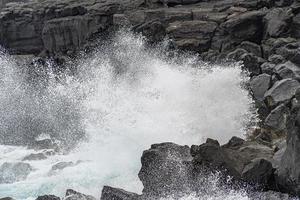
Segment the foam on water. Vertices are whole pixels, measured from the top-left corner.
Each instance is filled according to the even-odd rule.
[[[160,48],[152,49],[146,48],[142,37],[133,35],[129,33],[120,33],[115,39],[112,44],[101,47],[98,52],[78,64],[76,77],[66,76],[59,83],[52,81],[44,90],[43,95],[35,97],[44,99],[43,104],[38,105],[48,107],[46,116],[52,123],[46,127],[54,126],[50,135],[59,128],[63,129],[63,136],[68,139],[72,131],[83,128],[87,140],[79,142],[74,150],[67,155],[61,154],[52,156],[45,160],[27,162],[35,169],[24,181],[11,184],[0,184],[0,196],[11,196],[17,199],[33,199],[39,195],[48,194],[64,195],[66,189],[71,188],[81,192],[99,197],[103,185],[110,185],[141,193],[142,185],[137,176],[140,166],[140,159],[143,150],[148,149],[152,143],[173,142],[180,144],[199,144],[209,137],[217,139],[224,143],[233,136],[243,137],[245,130],[245,125],[255,116],[251,110],[252,101],[242,84],[247,79],[238,64],[210,66],[197,61],[197,57],[179,54],[173,59],[168,58]],[[0,149],[0,163],[21,161],[24,156],[34,152],[23,147],[6,146],[2,145]],[[213,194],[201,199],[247,199],[246,195],[239,191],[223,191],[216,186],[217,195]],[[71,161],[78,164],[55,173],[49,173],[51,166],[62,161]],[[1,56],[0,61],[0,68],[16,69],[17,65],[6,56]],[[12,83],[14,89],[22,79],[11,78],[5,73],[1,80],[6,83]],[[0,86],[0,91],[12,90],[5,84]],[[13,106],[17,107],[26,106],[16,99]],[[25,91],[15,91],[18,96],[24,97]],[[61,116],[76,116],[76,121]],[[3,95],[0,99],[0,105],[7,100]],[[198,199],[192,195],[183,199]],[[37,109],[33,113],[43,116]],[[3,128],[6,123],[0,120],[0,124]],[[60,119],[64,122],[55,127]],[[41,130],[37,129],[40,135],[45,133]],[[213,175],[210,180],[218,180]],[[11,124],[19,119],[15,117]],[[80,126],[74,123],[80,120]],[[60,109],[65,107],[65,101],[68,109]]]

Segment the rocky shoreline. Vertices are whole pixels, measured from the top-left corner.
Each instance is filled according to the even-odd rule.
[[[144,186],[143,194],[139,195],[109,187],[104,187],[101,199],[157,199],[171,194],[182,195],[186,192],[201,193],[196,185],[203,172],[222,172],[221,180],[225,181],[228,174],[232,179],[232,185],[247,184],[255,191],[266,191],[252,199],[290,199],[289,195],[300,196],[300,143],[299,138],[300,110],[300,0],[215,0],[211,1],[191,0],[168,0],[167,7],[161,0],[126,0],[122,2],[111,0],[89,0],[79,2],[75,0],[63,0],[59,2],[52,0],[26,0],[20,1],[8,0],[0,2],[0,44],[12,54],[27,57],[38,56],[42,58],[71,56],[82,50],[86,51],[93,46],[95,39],[104,34],[109,34],[121,27],[130,27],[133,31],[144,34],[150,43],[155,43],[170,37],[171,45],[177,49],[197,52],[206,62],[241,61],[245,69],[249,71],[251,78],[249,86],[257,107],[260,120],[260,128],[254,131],[247,141],[234,137],[226,144],[221,146],[217,141],[209,139],[203,145],[188,147],[169,143],[155,144],[142,155],[142,167],[138,175]],[[69,189],[64,199],[94,199]],[[44,196],[37,199],[58,199],[54,196]]]

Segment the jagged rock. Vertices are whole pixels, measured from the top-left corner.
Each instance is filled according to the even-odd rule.
[[[35,200],[60,200],[60,198],[56,196],[52,195],[43,195],[45,196],[40,196]]]
[[[280,64],[284,62],[286,60],[280,55],[273,54],[275,55],[271,55],[268,59],[268,61],[269,61],[274,64]]]
[[[275,71],[279,76],[280,78],[284,79],[291,78],[300,80],[300,68],[291,62],[289,61],[286,62],[282,64],[280,64],[275,67]]]
[[[267,90],[268,90],[271,85],[271,76],[267,74],[260,74],[260,75],[253,77],[250,81],[250,87],[252,91],[255,98],[256,99],[260,101],[262,101],[264,99],[264,95]]]
[[[273,71],[275,67],[275,64],[269,63],[270,62],[266,62],[262,64],[261,67],[262,73],[265,73],[271,75],[273,74]]]
[[[242,178],[248,182],[252,183],[266,185],[270,185],[274,183],[270,183],[274,180],[274,169],[272,166],[271,162],[268,161],[264,159],[255,159],[249,164],[245,167],[242,173]]]
[[[223,171],[226,170],[229,174],[230,175],[234,177],[239,177],[239,172],[235,169],[234,164],[234,160],[231,160],[229,156],[227,154],[221,147],[218,143],[213,142],[209,142],[209,139],[207,142],[199,146],[192,145],[191,150],[191,154],[194,158],[193,161],[195,168],[197,168],[201,171],[203,167],[208,168],[213,171],[219,170]]]
[[[241,138],[234,136],[229,140],[229,142],[223,146],[226,148],[235,148],[240,147],[244,144],[245,140]]]
[[[7,163],[2,164],[0,168],[0,183],[13,183],[19,181],[25,180],[30,173],[33,169],[30,165],[31,164],[21,162],[15,163],[9,163],[5,162]]]
[[[75,50],[80,48],[85,42],[88,37],[95,32],[96,32],[95,27],[96,22],[92,18],[84,16],[70,16],[72,17],[67,17],[56,19],[48,20],[45,24],[42,33],[42,37],[44,45],[44,48],[50,52],[65,52],[69,50]]]
[[[153,21],[147,22],[135,28],[135,31],[138,32],[142,33],[145,36],[152,42],[155,42],[163,40],[166,34],[165,28],[163,24],[158,20]]]
[[[262,41],[262,46],[264,58],[270,58],[268,57],[274,54],[278,54],[275,52],[280,48],[290,43],[296,42],[296,39],[294,38],[289,37],[285,38],[271,38]]]
[[[241,60],[242,55],[246,54],[248,52],[244,49],[238,48],[233,51],[227,54],[226,57],[228,60],[232,60],[239,61]]]
[[[294,63],[299,66],[300,66],[300,43],[298,42],[294,42],[296,43],[290,43],[285,45],[281,47],[276,50],[276,53],[283,56],[285,59],[290,61]]]
[[[265,25],[266,23],[266,28],[265,37],[279,37],[286,34],[289,30],[289,25],[292,21],[293,14],[291,9],[283,8],[274,8],[264,17]]]
[[[281,103],[283,103],[291,100],[291,99],[295,94],[296,90],[300,87],[300,83],[298,81],[290,79],[284,79],[280,81],[278,81],[265,93],[264,97],[266,102],[269,107],[273,107]]]
[[[243,42],[238,46],[243,49],[244,49],[250,53],[252,53],[257,56],[260,57],[262,57],[262,51],[260,45],[256,44],[252,42],[245,41]]]
[[[212,40],[212,48],[217,50],[224,51],[232,50],[235,46],[239,44],[243,41],[248,41],[256,43],[260,43],[262,38],[263,32],[263,24],[262,19],[265,13],[262,11],[251,11],[236,16],[231,18],[220,25],[220,27],[216,29],[216,33]]]
[[[96,198],[92,196],[83,194],[78,192],[71,189],[68,189],[66,192],[66,194],[64,200],[96,200]]]
[[[24,161],[29,160],[27,161],[36,160],[42,160],[47,158],[47,156],[43,153],[39,153],[35,154],[33,153],[29,155],[24,157],[23,160]]]
[[[167,28],[167,32],[170,37],[174,39],[176,44],[179,48],[193,50],[201,52],[207,51],[210,47],[213,34],[217,26],[216,22],[212,22],[195,20],[193,21],[187,21],[170,23],[168,27]]]
[[[144,151],[141,159],[142,167],[139,173],[139,177],[142,182],[144,186],[143,193],[147,195],[154,196],[165,196],[183,191],[188,191],[190,187],[189,182],[189,164],[192,160],[190,153],[190,148],[187,146],[182,146],[171,143],[164,143],[152,145],[149,150]]]
[[[241,61],[243,61],[243,67],[250,72],[250,76],[259,75],[261,73],[261,69],[260,66],[266,61],[259,57],[258,57],[251,53],[246,53],[241,56]]]
[[[288,119],[287,128],[286,151],[284,153],[279,164],[278,168],[276,172],[277,176],[276,181],[281,191],[285,191],[300,196],[300,167],[299,169],[300,161],[300,156],[299,152],[300,152],[299,128],[299,124],[297,119],[300,115],[299,112],[299,108],[292,111],[291,115]]]
[[[290,112],[288,108],[283,104],[281,104],[278,106],[273,110],[271,112],[265,120],[264,125],[276,131],[284,131],[286,130],[286,126],[287,120],[289,116]]]
[[[101,198],[100,200],[136,200],[140,199],[138,195],[134,193],[128,192],[124,190],[116,188],[113,188],[108,186],[104,186],[102,191]]]

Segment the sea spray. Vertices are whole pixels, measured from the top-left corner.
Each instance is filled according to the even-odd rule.
[[[111,43],[101,46],[95,53],[77,61],[76,76],[65,75],[61,78],[50,72],[49,81],[43,87],[43,95],[33,96],[36,103],[32,104],[32,94],[28,98],[25,94],[31,94],[31,87],[24,81],[22,89],[15,90],[16,95],[6,103],[12,108],[2,110],[1,116],[7,115],[16,108],[19,114],[19,108],[25,107],[30,116],[38,116],[37,123],[26,122],[32,127],[38,126],[38,129],[30,128],[35,137],[46,132],[52,137],[66,145],[71,141],[76,141],[76,146],[69,154],[58,154],[49,157],[45,160],[28,161],[35,170],[30,173],[26,180],[10,184],[0,184],[0,195],[5,196],[11,196],[17,199],[35,199],[38,195],[49,194],[64,195],[66,189],[70,188],[99,197],[103,185],[110,185],[141,193],[142,185],[137,176],[140,166],[140,160],[143,150],[148,149],[152,143],[173,142],[180,144],[199,144],[209,137],[217,139],[223,144],[233,136],[243,137],[245,133],[245,125],[256,116],[252,111],[252,101],[247,91],[241,85],[248,80],[238,64],[209,65],[200,61],[198,57],[188,54],[175,53],[171,57],[160,47],[152,49],[146,46],[143,37],[128,33],[121,32],[115,37]],[[18,161],[33,151],[21,147],[1,146],[0,163]],[[72,165],[54,173],[50,173],[52,165],[62,162],[74,162]],[[1,68],[6,67],[13,69],[19,68],[13,61],[7,62],[6,58],[0,57]],[[17,81],[16,86],[22,79],[6,76],[6,83]],[[14,122],[20,122],[17,118],[8,122],[7,128],[14,130]],[[239,191],[231,193],[232,197],[226,199],[236,199],[242,195]],[[23,127],[19,125],[18,134],[24,134]],[[77,137],[78,133],[83,133],[84,137]],[[3,106],[5,99],[0,102]],[[9,87],[4,84],[0,87]],[[39,126],[44,123],[48,126]],[[51,63],[47,66],[51,68]]]

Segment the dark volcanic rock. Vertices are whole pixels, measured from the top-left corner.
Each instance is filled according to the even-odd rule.
[[[45,196],[40,196],[35,200],[60,200],[60,198],[56,196],[52,195],[43,195]]]
[[[284,131],[285,133],[286,129],[287,119],[288,119],[290,112],[288,108],[283,104],[281,104],[273,110],[271,112],[265,120],[265,121],[264,125],[271,129],[275,130],[276,131]]]
[[[273,107],[279,104],[279,103],[283,103],[289,101],[295,94],[296,90],[300,87],[300,83],[298,81],[290,79],[284,79],[282,80],[277,82],[266,92],[264,96],[265,100],[266,101],[268,106]]]
[[[250,86],[254,96],[256,100],[262,101],[264,99],[264,95],[265,93],[269,88],[271,84],[271,76],[267,74],[261,74],[257,76],[252,78],[250,81]]]
[[[140,196],[134,193],[128,192],[124,190],[110,187],[108,186],[104,186],[102,191],[101,198],[100,200],[136,200],[141,199]]]
[[[299,196],[300,194],[300,156],[299,151],[300,153],[299,126],[300,124],[297,122],[300,116],[299,112],[299,108],[293,110],[289,118],[287,128],[287,144],[285,153],[283,155],[277,171],[277,183],[282,190],[292,193]]]
[[[196,20],[192,21],[176,22],[170,24],[167,29],[167,32],[170,37],[174,39],[177,46],[183,49],[186,49],[193,50],[201,52],[206,51],[210,48],[212,38],[217,25],[215,22],[201,21]]]
[[[220,25],[220,27],[216,29],[216,33],[212,41],[212,48],[217,50],[224,51],[231,50],[237,45],[244,41],[248,41],[258,43],[261,41],[263,34],[263,24],[262,19],[265,13],[261,11],[250,11],[252,12],[247,12],[233,17],[228,20]]]
[[[291,78],[295,79],[300,80],[300,68],[293,63],[289,61],[286,62],[282,64],[280,64],[275,67],[275,71],[279,76],[280,78],[284,79]]]
[[[262,51],[260,45],[257,44],[252,42],[244,41],[246,42],[242,42],[239,46],[239,48],[240,48],[244,49],[250,53],[251,53],[259,57],[262,57]]]
[[[291,9],[285,8],[277,8],[273,9],[265,16],[264,21],[265,19],[266,28],[265,37],[279,37],[284,35],[288,33],[290,27],[289,25],[292,21],[293,14]]]
[[[66,194],[64,200],[96,200],[96,198],[92,196],[83,194],[78,192],[71,189],[68,189],[66,192]]]
[[[142,167],[139,173],[139,177],[142,182],[144,186],[143,193],[147,195],[154,196],[166,196],[172,194],[188,191],[190,187],[189,182],[189,164],[191,163],[192,157],[190,154],[190,148],[187,146],[182,146],[170,143],[164,143],[160,144],[151,145],[151,149],[144,151],[141,161],[142,163]]]
[[[207,141],[206,143],[199,146],[192,146],[191,149],[191,155],[194,157],[193,162],[195,167],[200,169],[201,171],[202,167],[209,168],[213,171],[222,170],[227,170],[230,175],[235,177],[239,177],[239,173],[233,166],[234,160],[231,160],[227,153],[223,150],[219,144]]]
[[[274,179],[274,173],[275,169],[273,169],[271,162],[268,161],[264,159],[257,159],[253,161],[245,167],[242,173],[242,176],[247,182],[259,184],[266,185],[270,184]]]

